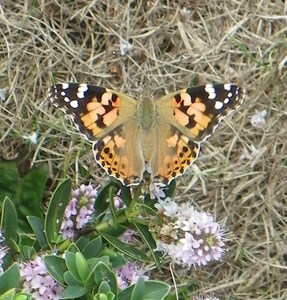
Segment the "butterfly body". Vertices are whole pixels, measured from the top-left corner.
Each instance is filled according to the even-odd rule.
[[[142,96],[138,102],[137,109],[137,120],[140,125],[141,129],[147,133],[154,126],[157,120],[158,114],[154,100],[150,97],[146,97]]]
[[[106,170],[108,174],[118,179],[127,186],[139,184],[142,180],[143,174],[146,170],[150,173],[153,182],[160,185],[169,184],[172,179],[185,172],[189,165],[197,158],[201,142],[207,138],[214,130],[222,119],[240,105],[244,98],[244,93],[240,87],[230,84],[207,85],[186,89],[167,95],[155,100],[150,95],[142,95],[138,101],[128,95],[108,89],[91,85],[72,83],[65,83],[52,86],[49,91],[49,96],[52,102],[72,118],[79,129],[93,144],[93,150],[96,161]]]

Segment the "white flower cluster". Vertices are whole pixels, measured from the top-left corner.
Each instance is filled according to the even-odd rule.
[[[178,204],[168,198],[164,200],[159,200],[155,206],[162,216],[163,221],[161,226],[157,225],[150,230],[156,234],[157,246],[157,251],[162,251],[168,254],[175,263],[188,267],[206,265],[208,262],[221,259],[223,254],[225,251],[224,247],[225,245],[222,239],[222,232],[218,223],[214,222],[213,218],[210,214],[196,211],[193,206],[190,206],[189,203],[183,204]]]

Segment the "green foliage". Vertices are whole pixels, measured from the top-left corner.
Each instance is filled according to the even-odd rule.
[[[111,263],[108,256],[98,257],[91,257],[89,251],[84,251],[85,255],[79,251],[75,252],[77,248],[75,244],[71,244],[69,248],[65,253],[65,259],[57,257],[54,255],[49,255],[45,256],[44,260],[49,272],[54,279],[61,284],[66,287],[63,293],[63,299],[68,299],[81,297],[87,294],[94,296],[105,291],[117,295],[118,291],[117,282]],[[99,242],[99,238],[95,238],[96,242],[92,240],[92,244],[97,244],[100,249],[104,246]]]
[[[3,230],[6,244],[11,250],[10,254],[12,256],[16,253],[18,252],[17,243],[17,239],[18,237],[17,232],[18,228],[17,223],[18,225],[18,220],[16,210],[11,200],[7,197],[4,200],[2,210],[1,223],[1,227]]]
[[[25,217],[30,215],[42,218],[43,213],[42,208],[42,201],[45,189],[48,170],[46,165],[37,168],[33,168],[23,171],[17,163],[13,161],[2,161],[0,164],[0,172],[1,176],[0,183],[0,204],[3,205],[5,197],[9,197],[13,203],[17,212],[20,231],[28,231],[30,228]]]
[[[120,293],[117,283],[117,279],[114,272],[110,257],[104,256],[96,258],[89,255],[86,250],[86,257],[81,251],[74,253],[75,245],[71,245],[69,249],[65,253],[65,260],[54,255],[49,255],[45,256],[44,260],[49,272],[54,279],[65,287],[62,295],[62,299],[69,299],[73,298],[88,297],[83,299],[145,299],[156,300],[163,299],[168,294],[170,287],[166,284],[155,281],[147,281],[145,282],[141,279],[134,285]],[[98,245],[102,247],[98,241],[97,240]]]
[[[62,220],[66,207],[70,200],[71,190],[71,183],[70,179],[67,179],[61,183],[55,191],[50,201],[45,220],[45,226],[44,224],[46,234],[46,238],[48,243],[51,248],[58,242],[59,232],[61,224],[58,220]]]
[[[34,216],[28,216],[27,219],[34,233],[38,244],[41,249],[45,249],[47,245],[44,228],[44,223],[42,219]]]
[[[117,249],[126,255],[134,259],[144,262],[148,262],[149,259],[148,258],[146,254],[142,251],[130,245],[126,244],[122,242],[116,238],[110,235],[104,233],[100,233],[105,240],[110,244],[112,245]]]
[[[7,269],[0,277],[0,295],[10,290],[11,289],[18,288],[18,287],[20,283],[20,276],[18,267],[16,263],[15,263]]]
[[[136,284],[123,291],[119,290],[116,274],[116,269],[126,264],[126,258],[148,263],[153,260],[160,269],[160,258],[154,251],[155,243],[146,223],[143,219],[138,218],[139,214],[149,212],[154,212],[154,207],[147,204],[139,204],[131,195],[126,188],[122,189],[113,181],[102,189],[95,202],[96,215],[86,234],[80,234],[74,242],[63,239],[60,232],[61,224],[65,210],[71,198],[71,181],[67,179],[59,184],[52,196],[44,219],[34,214],[27,216],[29,227],[27,233],[33,232],[27,239],[24,231],[19,236],[18,217],[18,212],[13,201],[6,197],[2,204],[1,227],[4,231],[6,244],[9,246],[10,250],[6,264],[11,265],[0,278],[0,299],[31,299],[30,294],[18,293],[21,287],[20,274],[16,263],[12,264],[17,255],[23,260],[30,260],[38,251],[48,251],[44,258],[44,262],[49,273],[64,289],[61,299],[105,299],[109,300],[126,299],[163,299],[169,290],[169,286],[160,282],[139,280]],[[127,229],[137,230],[149,250],[149,255],[144,249],[122,242],[117,237]],[[102,203],[113,203],[114,198],[120,191],[126,196],[125,200],[130,206],[125,209],[117,209],[112,205],[107,205]],[[55,246],[58,250],[56,255],[54,252]]]
[[[144,282],[141,278],[136,284],[129,287],[122,292],[120,294],[118,300],[124,300],[128,299],[133,300],[156,300],[165,299],[165,298],[168,294],[170,290],[170,286],[164,283],[156,281],[146,281]]]

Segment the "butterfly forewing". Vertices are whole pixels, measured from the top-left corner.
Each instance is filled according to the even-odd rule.
[[[136,107],[136,102],[132,98],[105,88],[92,85],[73,83],[65,83],[61,84],[56,84],[49,89],[49,96],[53,104],[58,107],[74,120],[74,122],[78,127],[81,133],[85,135],[90,141],[96,141],[103,137],[108,132],[112,131],[119,125],[118,118],[120,114],[123,119],[127,119],[134,114]],[[125,102],[130,102],[130,108],[128,111]]]
[[[167,116],[164,106],[171,106],[172,118],[169,117],[169,121],[181,130],[191,139],[196,142],[201,142],[211,135],[222,119],[237,108],[241,104],[244,99],[244,91],[236,85],[230,84],[217,84],[213,85],[209,84],[208,85],[189,88],[164,97],[158,101],[160,110],[163,116]]]

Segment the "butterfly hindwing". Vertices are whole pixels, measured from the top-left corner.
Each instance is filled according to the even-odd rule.
[[[155,184],[163,185],[167,185],[175,178],[180,175],[184,173],[189,166],[195,161],[198,155],[200,146],[199,144],[192,141],[178,129],[170,124],[166,123],[162,120],[161,126],[158,126],[155,133],[157,142],[157,147],[154,148],[154,152],[151,159],[148,164],[150,166],[152,179]]]
[[[135,120],[132,119],[126,124],[119,126],[99,141],[93,145],[93,150],[95,159],[106,171],[109,175],[114,177],[121,181],[125,185],[136,185],[140,183],[145,169],[145,162],[140,142],[139,127]]]

